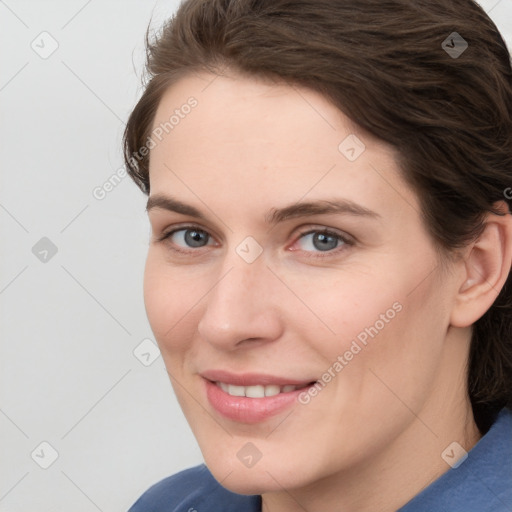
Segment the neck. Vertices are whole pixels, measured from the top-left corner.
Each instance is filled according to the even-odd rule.
[[[383,512],[395,512],[435,480],[451,468],[440,455],[456,440],[467,452],[477,443],[481,436],[474,420],[466,383],[466,364],[470,332],[459,329],[449,331],[437,378],[430,394],[420,411],[411,411],[412,422],[384,450],[354,467],[347,468],[303,488],[263,494],[263,512],[294,512],[298,510],[321,510],[325,512],[372,512],[376,510]]]

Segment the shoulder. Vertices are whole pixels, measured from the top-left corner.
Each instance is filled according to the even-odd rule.
[[[512,512],[512,412],[508,409],[503,409],[490,429],[473,448],[461,458],[460,462],[421,492],[397,512],[429,512],[433,510],[447,512]]]
[[[503,506],[503,510],[508,511],[512,510],[512,409],[505,408],[501,411],[497,420],[483,439],[489,438],[488,442],[482,444],[487,453],[482,456],[483,462],[479,469],[480,479],[487,488],[491,489],[494,496],[498,499],[500,506]]]
[[[218,483],[204,464],[180,472],[164,479],[149,488],[136,502],[128,512],[217,512],[221,510],[225,512],[233,512],[241,510],[248,512],[260,512],[261,508],[260,496],[248,496],[232,493]]]

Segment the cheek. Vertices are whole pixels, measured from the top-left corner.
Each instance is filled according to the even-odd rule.
[[[333,279],[334,272],[327,276],[312,276],[305,274],[298,280],[291,284],[291,287],[307,306],[310,312],[306,312],[303,308],[288,308],[288,313],[295,315],[297,321],[301,323],[306,338],[316,345],[317,351],[332,359],[350,349],[355,340],[363,349],[371,340],[381,336],[396,320],[401,313],[403,295],[396,284],[391,284],[385,273],[384,277],[359,271],[344,271],[342,275]],[[356,345],[354,352],[358,350]]]
[[[448,306],[443,299],[442,291],[433,279],[424,281],[420,286],[416,286],[425,276],[424,270],[412,265],[407,269],[390,268],[388,272],[351,278],[347,275],[343,282],[333,282],[316,287],[316,292],[305,296],[322,322],[331,332],[321,336],[316,335],[320,322],[310,324],[307,336],[315,346],[316,352],[322,355],[325,372],[342,376],[343,386],[353,394],[372,399],[379,396],[378,390],[393,400],[393,395],[379,379],[380,376],[392,389],[403,389],[404,382],[410,383],[408,390],[413,394],[426,388],[435,376],[446,332]]]
[[[429,398],[437,379],[443,352],[447,320],[443,297],[435,283],[431,281],[424,283],[411,294],[409,289],[400,296],[401,310],[377,335],[368,342],[369,348],[366,352],[367,358],[364,363],[365,375],[360,389],[371,406],[383,412],[392,410],[397,419],[406,414],[408,410],[403,404],[412,410],[421,410]]]
[[[198,286],[193,280],[185,279],[183,275],[175,271],[163,261],[161,257],[150,249],[146,262],[144,277],[144,302],[149,323],[162,352],[180,349],[180,339],[185,347],[186,338],[183,334],[190,322],[190,318],[194,306],[200,300],[201,294]]]

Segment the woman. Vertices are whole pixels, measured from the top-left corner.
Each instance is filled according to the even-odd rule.
[[[137,501],[130,511],[404,511],[510,511],[512,507],[512,220],[508,190],[512,183],[512,73],[509,54],[499,32],[480,7],[471,0],[187,0],[148,49],[149,84],[127,123],[124,153],[132,178],[149,197],[147,208],[152,230],[145,275],[145,301],[148,317],[177,397],[204,455],[205,464],[158,482]]]

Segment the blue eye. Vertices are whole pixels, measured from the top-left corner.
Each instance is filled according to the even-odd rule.
[[[180,247],[187,248],[198,248],[203,247],[209,244],[211,237],[207,232],[196,228],[189,227],[175,230],[165,235],[164,238],[169,240]]]
[[[297,242],[302,250],[309,251],[314,251],[327,252],[338,248],[342,245],[349,245],[349,242],[339,234],[323,230],[323,231],[317,230],[319,231],[311,231],[302,235]]]
[[[338,252],[335,250],[348,246],[354,245],[354,242],[349,238],[335,232],[324,229],[318,229],[316,230],[311,230],[300,235],[295,244],[296,248],[306,252],[310,252],[320,257],[321,253]],[[178,252],[190,252],[191,249],[199,249],[207,246],[216,245],[216,242],[208,232],[196,226],[186,226],[181,228],[170,231],[164,234],[160,237],[160,241],[168,241],[174,246],[174,250]]]

